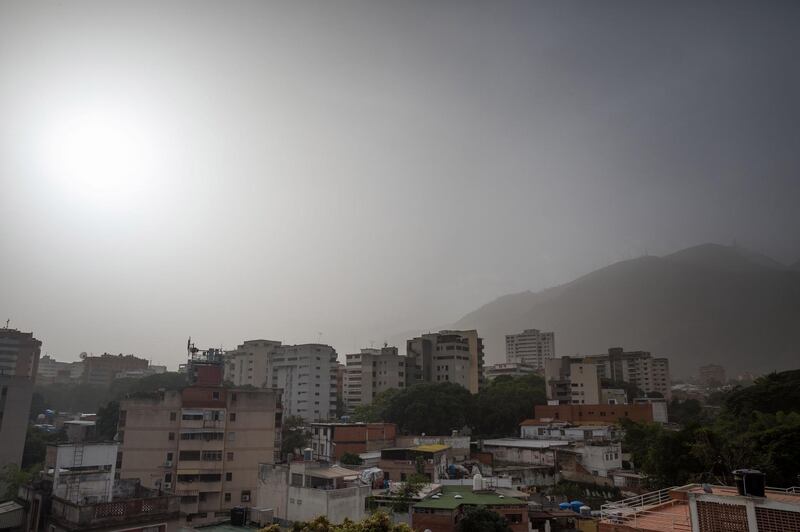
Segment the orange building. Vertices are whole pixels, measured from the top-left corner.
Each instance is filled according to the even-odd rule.
[[[652,404],[615,405],[599,404],[562,404],[560,405],[535,405],[534,417],[539,420],[555,420],[574,423],[616,423],[626,418],[636,422],[654,422]]]

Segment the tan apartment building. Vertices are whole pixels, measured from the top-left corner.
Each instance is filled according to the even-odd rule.
[[[560,404],[596,404],[601,403],[601,383],[596,364],[590,363],[584,363],[581,358],[567,357],[545,360],[546,395],[549,402],[556,402]]]
[[[669,401],[671,397],[671,383],[668,358],[653,357],[651,353],[646,351],[626,351],[620,347],[608,348],[608,353],[583,357],[584,362],[593,363],[598,366],[598,373],[601,378],[606,378],[615,381],[633,384],[646,393],[658,392]]]
[[[346,368],[344,378],[344,400],[346,409],[351,412],[358,406],[371,404],[374,397],[380,393],[389,389],[402,389],[406,385],[408,357],[399,355],[397,347],[385,346],[379,349],[363,348],[360,353],[346,354]]]
[[[230,509],[237,506],[252,507],[258,484],[259,463],[274,463],[280,448],[280,429],[282,415],[279,392],[271,389],[242,389],[195,385],[179,391],[165,391],[146,396],[132,397],[121,401],[118,434],[120,445],[117,467],[121,479],[139,479],[144,487],[161,489],[181,496],[181,514],[194,524],[210,523],[228,518]]]
[[[408,377],[406,385],[411,385],[418,382],[451,382],[465,387],[472,393],[477,393],[483,384],[484,376],[484,345],[476,330],[445,330],[438,333],[429,333],[407,341]]]

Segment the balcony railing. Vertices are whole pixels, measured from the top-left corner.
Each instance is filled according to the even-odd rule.
[[[171,496],[130,499],[94,504],[76,504],[56,497],[52,498],[52,516],[67,528],[81,530],[89,525],[106,524],[135,521],[139,522],[159,518],[173,514],[177,515],[180,509],[180,502],[179,497]]]

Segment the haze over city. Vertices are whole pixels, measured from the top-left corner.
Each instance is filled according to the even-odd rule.
[[[0,9],[0,319],[44,339],[43,352],[72,361],[82,352],[132,353],[172,367],[184,361],[187,336],[202,346],[233,348],[244,338],[332,344],[340,355],[393,338],[443,327],[503,294],[549,288],[620,260],[668,253],[707,242],[738,245],[791,265],[800,259],[800,99],[800,5],[790,2],[705,3],[449,2],[245,2],[232,9],[220,2],[40,3],[4,1]]]

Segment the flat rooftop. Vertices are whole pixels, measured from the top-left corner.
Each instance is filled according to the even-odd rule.
[[[522,448],[539,449],[553,447],[560,447],[569,446],[571,442],[563,440],[537,440],[529,439],[507,438],[499,438],[497,439],[493,439],[483,440],[484,446],[515,447]]]

